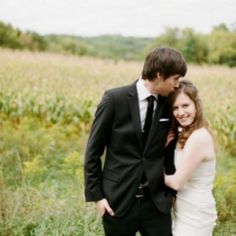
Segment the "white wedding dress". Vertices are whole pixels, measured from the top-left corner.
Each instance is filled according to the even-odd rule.
[[[217,217],[215,202],[212,192],[213,183],[215,175],[215,169],[216,163],[214,159],[209,161],[201,162],[199,166],[195,170],[190,178],[180,191],[178,191],[175,205],[174,209],[173,230],[173,236],[211,236]],[[181,160],[183,159],[182,150],[179,149],[175,151],[175,165],[177,169],[180,164],[181,166]]]

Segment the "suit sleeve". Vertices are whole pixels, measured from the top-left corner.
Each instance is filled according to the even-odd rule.
[[[97,201],[105,197],[104,196],[102,186],[102,163],[101,158],[108,143],[110,139],[111,130],[114,114],[114,105],[112,102],[112,98],[109,92],[105,92],[104,96],[103,96],[102,100],[98,106],[95,114],[95,118],[92,125],[90,134],[86,150],[85,157],[84,169],[85,185],[85,195],[86,201]]]
[[[165,173],[169,175],[174,174],[176,170],[174,163],[174,152],[176,145],[177,140],[175,139],[171,141],[165,149]],[[176,197],[176,190],[170,188],[166,186],[166,191],[168,195],[169,193],[172,197]]]

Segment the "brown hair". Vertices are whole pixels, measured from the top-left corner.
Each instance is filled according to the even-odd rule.
[[[182,80],[181,82],[180,80],[179,88],[177,89],[169,95],[169,100],[171,108],[172,114],[172,128],[177,135],[178,131],[179,125],[173,114],[173,106],[178,96],[178,95],[182,93],[187,95],[194,103],[196,108],[196,114],[195,118],[193,122],[190,126],[186,127],[183,128],[182,132],[179,133],[178,138],[178,142],[180,146],[180,148],[183,148],[188,138],[194,130],[204,127],[208,127],[207,121],[204,119],[202,106],[198,91],[194,84],[190,81],[186,80]]]
[[[160,73],[165,79],[172,75],[179,74],[183,77],[184,77],[187,71],[187,65],[181,53],[176,50],[172,48],[166,47],[162,47],[164,48],[156,48],[147,55],[144,64],[142,74],[142,78],[145,79],[152,81],[153,80],[157,77],[157,73]]]

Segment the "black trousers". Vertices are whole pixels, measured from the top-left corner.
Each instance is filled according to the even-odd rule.
[[[106,236],[135,236],[136,232],[140,232],[142,236],[172,236],[171,223],[171,217],[170,213],[166,214],[159,211],[154,204],[150,196],[146,196],[135,199],[134,204],[128,214],[121,218],[117,218],[110,216],[107,212],[103,217],[103,223],[104,231]]]

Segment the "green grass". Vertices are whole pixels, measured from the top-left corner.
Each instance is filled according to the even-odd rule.
[[[141,71],[142,63],[138,62],[130,62],[102,60],[44,53],[20,52],[0,49],[0,196],[0,236],[58,236],[98,236],[103,234],[101,219],[97,213],[93,203],[85,203],[84,194],[83,164],[84,152],[94,111],[104,91],[112,87],[130,83],[137,79]],[[193,81],[199,88],[207,116],[215,136],[217,147],[217,174],[214,191],[217,203],[218,217],[217,225],[213,236],[236,236],[236,196],[235,192],[236,180],[235,168],[236,144],[236,111],[235,107],[236,101],[235,93],[236,87],[236,69],[216,66],[194,66],[190,65],[187,78]]]

